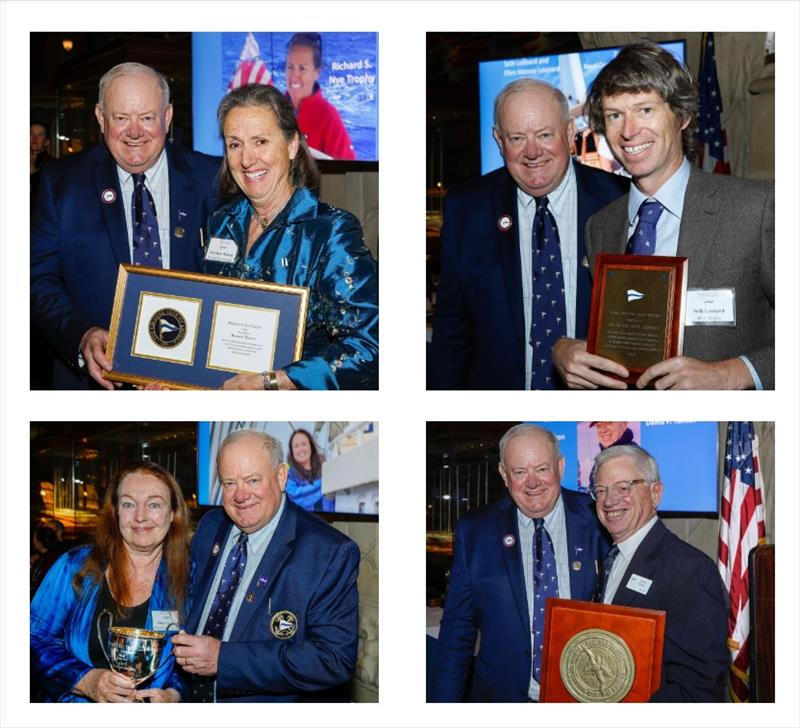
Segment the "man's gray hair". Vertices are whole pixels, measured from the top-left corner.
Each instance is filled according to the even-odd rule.
[[[217,471],[219,471],[221,457],[225,447],[248,438],[252,438],[258,441],[271,457],[273,467],[276,472],[284,462],[284,454],[282,445],[277,439],[261,431],[249,429],[242,429],[233,431],[226,436],[219,448],[217,454]]]
[[[145,75],[150,77],[158,83],[162,93],[162,102],[161,111],[167,108],[170,102],[170,90],[169,85],[165,76],[149,66],[135,62],[125,62],[117,65],[113,67],[103,75],[99,82],[98,101],[98,105],[101,111],[104,111],[104,104],[105,98],[109,85],[117,78],[122,76]]]
[[[644,479],[649,483],[660,482],[660,475],[657,462],[651,454],[639,446],[634,444],[611,446],[602,451],[595,457],[591,481],[597,483],[597,473],[602,465],[612,460],[623,457],[631,458]]]
[[[544,90],[550,92],[554,101],[558,103],[560,107],[563,123],[568,124],[570,119],[569,104],[565,95],[557,88],[543,81],[531,78],[522,78],[511,82],[504,87],[497,96],[494,101],[493,124],[494,128],[500,133],[500,129],[499,120],[503,105],[509,96],[513,94],[533,90]]]
[[[510,428],[502,437],[499,443],[500,459],[501,464],[505,467],[505,456],[506,450],[511,440],[519,436],[537,435],[543,437],[548,441],[552,448],[554,457],[557,461],[561,456],[559,442],[555,435],[550,431],[537,425],[531,424],[519,424]]]

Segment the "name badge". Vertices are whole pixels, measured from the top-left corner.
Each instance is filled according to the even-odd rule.
[[[238,255],[238,246],[234,240],[212,237],[208,245],[205,255],[205,260],[210,262],[231,263],[235,261]]]
[[[735,327],[736,323],[735,300],[735,290],[731,288],[723,288],[721,289],[691,289],[687,290],[685,324],[687,326],[712,326]]]
[[[154,631],[167,631],[168,629],[177,630],[180,626],[178,619],[178,611],[162,610],[152,610],[152,626]]]
[[[625,588],[627,588],[642,594],[646,596],[652,584],[652,580],[646,578],[635,574],[632,574]]]

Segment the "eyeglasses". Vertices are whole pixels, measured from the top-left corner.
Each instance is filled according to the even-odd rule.
[[[639,483],[649,483],[644,479],[635,479],[631,480],[624,480],[618,481],[609,486],[603,485],[590,485],[589,490],[590,494],[594,500],[604,499],[607,493],[623,498],[627,497],[631,492],[634,486]]]

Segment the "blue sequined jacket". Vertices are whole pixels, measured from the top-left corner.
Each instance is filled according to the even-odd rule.
[[[87,545],[64,553],[49,570],[31,603],[30,612],[30,626],[31,666],[33,674],[46,692],[42,699],[47,702],[90,702],[87,698],[71,693],[74,686],[93,668],[89,653],[89,638],[96,628],[93,622],[100,586],[87,577],[83,581],[81,596],[76,596],[72,583],[74,576],[81,570],[90,550]],[[162,663],[154,676],[142,684],[141,688],[174,688],[184,697],[184,684],[174,670],[174,658],[171,652],[171,645],[166,645],[162,654]],[[170,595],[166,563],[162,558],[153,587],[146,628],[152,629],[152,610],[175,610]]]
[[[313,192],[305,188],[296,189],[287,204],[246,254],[247,232],[250,223],[251,207],[246,197],[225,204],[210,216],[208,230],[209,236],[234,240],[239,250],[237,258],[233,263],[205,262],[206,273],[308,287],[310,292],[303,356],[283,369],[298,389],[376,389],[378,382],[378,293],[376,265],[364,243],[360,224],[352,214],[319,201]]]

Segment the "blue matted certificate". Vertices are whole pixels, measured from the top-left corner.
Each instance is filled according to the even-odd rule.
[[[119,270],[109,334],[107,353],[113,370],[105,375],[107,379],[136,384],[158,383],[172,389],[214,389],[236,374],[278,370],[301,357],[309,295],[308,288],[123,264]]]

